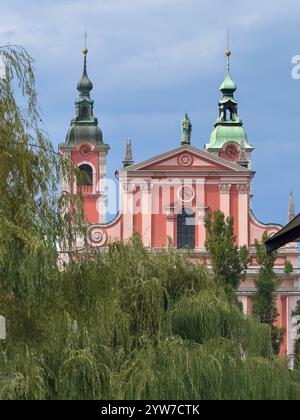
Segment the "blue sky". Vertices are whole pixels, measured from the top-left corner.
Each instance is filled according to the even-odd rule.
[[[286,223],[290,189],[295,192],[296,206],[300,212],[300,164],[300,81],[292,78],[292,57],[300,53],[300,33],[299,28],[300,0],[253,0],[249,2],[242,0],[90,0],[82,1],[12,0],[1,5],[0,43],[20,43],[34,56],[40,104],[47,129],[54,144],[63,142],[74,111],[74,100],[77,96],[76,85],[82,73],[82,51],[85,27],[88,32],[88,73],[94,84],[95,115],[99,118],[105,141],[111,146],[108,162],[110,175],[121,165],[127,137],[133,138],[135,161],[141,161],[180,145],[180,124],[184,113],[189,112],[193,127],[192,145],[202,148],[210,136],[218,112],[219,87],[224,77],[225,67],[224,52],[227,46],[227,28],[231,28],[232,76],[238,85],[236,96],[249,140],[256,148],[253,157],[255,175],[253,208],[256,215],[261,221]]]

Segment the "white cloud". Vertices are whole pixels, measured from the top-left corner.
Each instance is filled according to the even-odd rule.
[[[262,26],[275,23],[277,19],[293,19],[300,10],[300,1],[288,0],[283,4],[281,0],[266,0],[247,2],[239,0],[213,0],[209,1],[197,0],[80,0],[42,1],[29,0],[25,2],[13,1],[2,5],[0,36],[4,42],[20,43],[29,49],[43,68],[51,70],[58,64],[66,71],[78,62],[78,50],[82,47],[84,29],[88,28],[89,36],[88,44],[91,51],[90,59],[95,67],[101,69],[101,76],[107,87],[113,85],[118,88],[118,74],[122,75],[120,83],[131,83],[136,82],[155,85],[178,82],[182,77],[192,77],[214,67],[226,45],[226,31],[229,26],[232,33],[232,44],[237,50],[241,48],[245,49]]]

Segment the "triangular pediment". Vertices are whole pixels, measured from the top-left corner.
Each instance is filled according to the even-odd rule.
[[[213,155],[205,151],[189,146],[183,146],[181,147],[143,162],[130,166],[125,170],[130,171],[210,171],[225,171],[249,173],[251,171],[233,162],[231,162]]]

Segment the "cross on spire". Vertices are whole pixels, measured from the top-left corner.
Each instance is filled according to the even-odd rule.
[[[227,32],[228,38],[228,42],[227,46],[228,48],[226,49],[230,50],[230,31],[228,27]]]
[[[227,58],[227,70],[229,73],[230,67],[230,57],[232,53],[231,54],[230,45],[230,32],[228,28],[227,33],[228,37],[227,48],[227,49],[225,53],[225,54]]]
[[[87,39],[88,33],[87,35],[87,31],[85,28],[84,39],[84,50],[83,48],[84,59],[85,67],[86,65],[86,57],[88,53],[87,44]]]
[[[87,39],[88,33],[87,35],[87,31],[85,28],[84,41],[84,48],[87,49]]]

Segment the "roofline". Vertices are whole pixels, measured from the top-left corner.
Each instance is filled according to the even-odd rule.
[[[76,145],[70,145],[63,143],[59,144],[58,147],[59,150],[64,149],[78,149],[82,144],[89,143],[93,144],[95,146],[95,150],[102,149],[100,150],[105,150],[109,151],[111,148],[108,144],[104,144],[104,143],[99,145],[95,145],[94,143],[90,141],[85,141],[87,142],[82,142]]]
[[[209,150],[215,152],[217,152],[224,149],[225,142],[222,148],[218,147],[208,147],[210,144],[211,143],[207,143],[206,145],[205,143],[205,147],[207,147],[207,149],[205,151]],[[250,147],[247,147],[246,145],[245,149],[246,151],[251,152],[255,151],[255,149],[251,144]],[[237,141],[233,140],[230,140],[230,141],[226,143],[235,143],[240,146],[240,145]]]
[[[163,153],[152,158],[130,166],[120,169],[120,172],[126,172],[130,170],[138,170],[142,166],[148,166],[152,163],[158,160],[162,159],[178,152],[181,150],[187,149],[195,153],[199,153],[207,155],[209,158],[217,163],[221,163],[224,166],[231,167],[234,172],[235,169],[240,171],[238,172],[243,172],[249,174],[249,175],[254,173],[250,169],[244,168],[238,164],[233,162],[228,161],[222,158],[211,154],[205,150],[199,149],[193,146],[189,145],[184,145],[177,148],[167,152]]]
[[[138,170],[133,170],[130,173],[130,168],[124,168],[128,170],[119,171],[120,175],[127,173],[128,175],[132,174],[136,176],[137,173],[142,176],[143,174],[147,175],[155,173],[155,176],[163,176],[167,174],[172,174],[177,173],[182,174],[186,174],[186,176],[190,176],[192,179],[196,175],[212,175],[216,177],[220,175],[235,178],[241,177],[241,176],[249,178],[254,176],[255,172],[250,172],[241,174],[232,170],[225,171],[218,170],[214,171],[208,170],[188,170],[190,169],[183,170],[177,169],[179,170],[151,169],[148,170],[144,169]]]
[[[283,228],[283,225],[282,225],[278,223],[267,223],[267,224],[260,221],[255,215],[253,210],[251,208],[250,210],[250,216],[252,216],[254,220],[255,221],[261,225],[263,227],[272,227],[270,226],[274,227]]]

